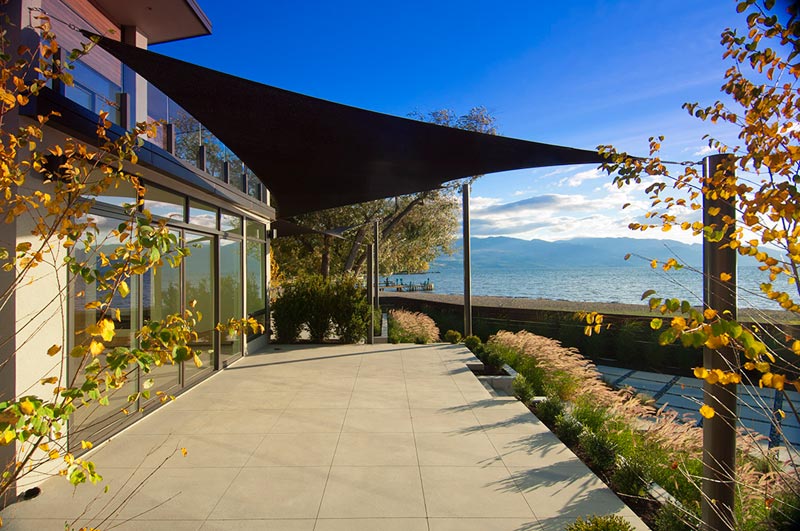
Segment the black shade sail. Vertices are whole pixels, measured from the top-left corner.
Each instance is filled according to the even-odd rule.
[[[293,237],[306,234],[320,234],[330,236],[339,239],[343,239],[342,234],[352,227],[346,227],[327,230],[320,230],[300,225],[284,219],[278,219],[270,223],[270,227],[276,230],[276,238],[289,237]]]
[[[99,45],[148,80],[202,123],[249,167],[273,194],[280,217],[285,218],[313,211],[438,188],[445,182],[465,177],[515,169],[602,162],[602,157],[595,152],[461,130],[378,113],[302,95],[202,67],[84,32],[87,37],[98,39]]]

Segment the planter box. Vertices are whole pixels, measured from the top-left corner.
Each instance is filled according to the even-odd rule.
[[[515,370],[505,363],[501,369],[501,374],[497,375],[483,375],[484,365],[482,362],[468,362],[467,367],[476,374],[477,378],[488,385],[498,393],[510,396],[513,395],[512,383],[517,374]]]

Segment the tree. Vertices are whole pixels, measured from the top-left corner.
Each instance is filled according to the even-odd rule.
[[[681,229],[702,237],[709,243],[757,259],[765,277],[760,287],[763,296],[788,313],[784,322],[770,322],[770,326],[747,326],[719,308],[698,307],[698,302],[663,297],[651,290],[643,294],[651,309],[669,318],[653,318],[651,327],[661,331],[659,342],[664,345],[677,342],[718,353],[731,348],[734,354],[725,368],[697,367],[694,374],[711,386],[724,386],[745,381],[782,392],[788,384],[800,390],[796,357],[800,352],[797,327],[788,325],[800,315],[798,265],[800,258],[800,195],[798,191],[800,164],[800,63],[796,62],[800,51],[800,23],[796,4],[780,10],[774,0],[748,0],[737,3],[737,12],[746,14],[746,33],[729,28],[722,33],[723,58],[730,63],[721,90],[726,96],[708,106],[688,102],[684,107],[690,115],[711,124],[726,123],[738,130],[738,145],[730,145],[712,136],[707,136],[708,146],[725,157],[709,174],[701,174],[693,163],[681,165],[676,171],[658,156],[665,137],[650,138],[650,157],[636,158],[605,145],[599,148],[609,161],[602,166],[620,187],[647,181],[651,208],[641,223],[630,224],[631,230]],[[716,206],[707,207],[707,221],[697,218],[703,200],[724,202],[735,207],[735,216],[722,214]],[[588,314],[586,333],[598,332],[602,326],[602,315]],[[713,404],[704,404],[699,411],[707,419],[727,412],[716,411]],[[651,265],[667,270],[684,266],[675,258]],[[731,506],[722,519],[726,528],[736,527]],[[730,272],[721,274],[719,280],[730,291],[737,287],[725,284],[734,277]],[[778,418],[766,411],[766,418],[780,429]],[[786,483],[787,488],[797,489],[795,483]],[[771,498],[761,499],[769,508]]]
[[[0,309],[12,308],[22,291],[46,278],[56,279],[58,290],[48,295],[35,315],[17,316],[14,336],[0,338],[0,371],[14,371],[14,358],[50,355],[53,368],[21,396],[0,396],[0,444],[14,454],[0,477],[0,498],[10,493],[19,479],[45,466],[49,472],[57,472],[74,484],[102,480],[92,462],[73,456],[65,445],[67,424],[78,409],[109,404],[109,397],[139,371],[147,374],[156,366],[190,361],[201,363],[191,344],[198,337],[194,327],[202,316],[192,310],[148,322],[136,332],[136,347],[115,344],[116,326],[122,319],[131,277],[169,266],[174,267],[190,252],[165,225],[140,208],[147,190],[127,168],[139,161],[136,152],[145,137],[155,137],[155,125],[142,123],[118,138],[112,138],[106,112],[101,114],[97,129],[98,144],[85,144],[70,138],[56,145],[45,135],[50,114],[26,122],[17,113],[51,81],[72,84],[71,64],[92,49],[92,42],[70,53],[68,59],[59,60],[59,45],[46,17],[40,17],[40,40],[34,47],[9,50],[9,22],[5,20],[0,35],[0,169],[0,217],[6,225],[14,225],[0,252]],[[109,230],[106,238],[89,211],[99,195],[124,183],[136,189],[137,199],[126,206],[127,218]],[[75,330],[78,338],[67,353],[65,307],[66,294],[78,284],[93,285],[97,296],[83,308],[91,318],[86,328]],[[60,327],[59,340],[40,353],[33,340],[46,322]],[[217,327],[228,332],[240,332],[257,326],[253,320],[232,320]],[[141,392],[128,397],[130,402],[153,395],[167,401],[168,396],[153,389],[149,379]],[[78,370],[67,371],[67,358],[77,360]],[[92,441],[81,441],[83,448],[91,447]]]
[[[363,245],[373,241],[373,223],[380,221],[380,273],[386,275],[401,271],[427,271],[430,261],[440,254],[451,252],[458,223],[459,207],[457,193],[464,181],[470,182],[478,176],[448,184],[445,188],[399,197],[379,200],[302,215],[296,219],[298,224],[320,231],[330,231],[347,228],[342,239],[329,235],[312,234],[280,239],[273,243],[273,251],[282,272],[288,275],[316,272],[326,277],[333,272],[360,272],[366,261]],[[496,135],[495,120],[484,107],[475,107],[466,114],[458,117],[452,110],[438,110],[427,114],[413,113],[411,117],[441,125]]]

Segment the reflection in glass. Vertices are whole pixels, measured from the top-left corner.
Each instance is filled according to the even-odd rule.
[[[190,199],[189,206],[189,223],[213,229],[217,229],[217,209],[213,207],[197,201]]]
[[[190,361],[184,363],[184,382],[187,382],[201,372],[206,370],[213,369],[214,353],[214,344],[216,319],[214,299],[215,283],[217,277],[214,264],[214,240],[212,236],[196,234],[186,231],[185,236],[185,246],[190,249],[191,254],[183,260],[184,265],[185,301],[186,308],[190,310],[196,315],[200,313],[202,318],[197,324],[198,341],[191,345],[203,362],[203,366],[198,368]],[[192,301],[196,301],[194,308],[190,307]]]
[[[266,327],[265,315],[266,311],[266,245],[263,243],[247,240],[247,249],[246,265],[247,273],[247,315],[255,318],[261,324]]]
[[[136,370],[132,369],[128,382],[120,388],[110,393],[108,406],[91,405],[78,407],[70,422],[70,432],[75,440],[88,439],[101,428],[111,422],[114,416],[122,419],[121,409],[135,410],[139,404],[128,402],[127,397],[137,391],[137,377]],[[88,345],[90,339],[82,331],[96,323],[103,315],[99,309],[86,309],[87,304],[104,298],[106,291],[98,292],[96,282],[86,284],[79,276],[76,280],[70,294],[74,310],[71,317],[74,331],[72,346]],[[139,328],[138,313],[138,294],[139,286],[138,277],[131,277],[128,281],[130,293],[124,298],[117,294],[112,298],[111,309],[120,309],[120,320],[115,323],[116,334],[112,341],[105,343],[106,347],[133,347],[135,331]],[[92,216],[100,230],[97,236],[98,245],[94,254],[88,255],[82,246],[75,246],[72,256],[79,262],[88,261],[87,266],[103,271],[110,268],[101,264],[99,253],[111,255],[119,243],[116,239],[110,237],[110,232],[120,221],[100,216]],[[68,357],[68,372],[78,386],[84,381],[82,364],[85,360],[78,358]]]
[[[142,276],[143,294],[142,301],[144,322],[163,319],[168,315],[181,313],[180,267],[173,268],[166,264],[154,272],[150,270]],[[176,364],[166,364],[159,367],[154,367],[146,378],[152,378],[154,382],[153,391],[166,391],[179,385],[179,372],[180,366]]]
[[[254,238],[264,240],[266,239],[266,224],[255,221],[248,220],[246,223],[246,234],[248,238]]]
[[[185,200],[184,196],[170,192],[148,184],[146,190],[144,201],[144,209],[149,210],[152,215],[159,216],[172,219],[176,221],[184,221]]]
[[[237,215],[227,213],[223,211],[220,217],[220,229],[221,231],[233,233],[241,235],[242,233],[242,217]]]
[[[115,184],[107,189],[102,193],[97,196],[96,202],[108,204],[120,207],[125,207],[126,204],[131,205],[136,202],[136,192],[132,184],[129,182],[121,180],[115,180]]]
[[[220,322],[225,323],[231,318],[239,319],[243,318],[242,297],[242,242],[237,240],[220,240],[220,303],[221,309]],[[221,357],[224,365],[232,361],[242,353],[242,339],[240,335],[221,338]]]

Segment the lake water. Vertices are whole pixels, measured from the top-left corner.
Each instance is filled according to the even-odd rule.
[[[648,267],[625,266],[621,267],[574,267],[563,269],[529,268],[472,268],[472,293],[477,296],[501,296],[595,302],[613,302],[631,304],[642,304],[641,296],[646,290],[655,289],[660,297],[677,298],[698,303],[702,302],[702,277],[700,273],[686,269],[666,272]],[[451,294],[463,294],[463,269],[449,265],[437,268],[435,262],[429,273],[409,275],[394,275],[389,279],[406,283],[420,283],[430,280],[435,286],[434,293]],[[759,283],[767,280],[757,268],[739,268],[739,307],[747,307],[767,309],[779,309],[775,303],[764,298],[759,291]]]

